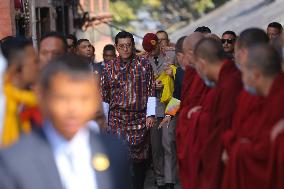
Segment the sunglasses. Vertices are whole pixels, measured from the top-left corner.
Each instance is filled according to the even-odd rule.
[[[232,44],[236,41],[233,39],[222,39],[222,43],[225,44],[227,42],[228,44]]]

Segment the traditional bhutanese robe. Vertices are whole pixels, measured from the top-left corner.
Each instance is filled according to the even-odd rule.
[[[107,63],[102,73],[101,82],[103,102],[109,105],[108,118],[108,132],[117,136],[123,139],[129,144],[130,155],[132,160],[138,162],[147,158],[149,146],[147,138],[146,117],[151,115],[155,115],[155,91],[155,82],[152,68],[147,59],[135,55],[130,62],[122,62],[120,57]],[[151,104],[150,99],[152,99],[152,107]]]

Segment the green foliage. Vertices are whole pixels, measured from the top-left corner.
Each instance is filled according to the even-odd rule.
[[[214,2],[211,0],[198,0],[200,1],[195,1],[194,5],[193,6],[196,11],[200,14],[203,14],[206,10],[214,8],[215,6]]]
[[[143,0],[143,4],[146,5],[147,5],[153,8],[159,8],[161,6],[162,2],[161,0]]]
[[[137,18],[135,13],[134,9],[127,4],[127,2],[123,1],[116,1],[112,3],[111,2],[110,9],[113,15],[114,21],[123,25],[125,25],[131,20],[133,20]]]

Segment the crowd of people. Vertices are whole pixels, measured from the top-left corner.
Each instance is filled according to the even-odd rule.
[[[125,31],[118,32],[113,44],[106,45],[103,50],[103,62],[96,62],[94,45],[87,39],[78,39],[73,35],[64,36],[56,32],[49,32],[41,38],[38,49],[34,47],[32,41],[26,38],[9,36],[1,40],[0,72],[1,78],[0,104],[1,138],[0,163],[0,189],[76,189],[80,188],[91,189],[101,188],[106,189],[144,189],[147,170],[153,169],[155,185],[158,189],[174,189],[178,182],[185,189],[245,189],[249,188],[268,189],[283,189],[284,135],[284,65],[284,32],[281,24],[274,22],[268,25],[267,31],[257,28],[246,29],[238,35],[233,31],[225,31],[220,37],[204,26],[198,28],[192,33],[177,40],[176,44],[171,42],[166,31],[145,34],[142,44],[143,51],[137,52],[133,35]]]

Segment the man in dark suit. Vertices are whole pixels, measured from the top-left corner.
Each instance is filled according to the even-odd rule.
[[[100,75],[102,74],[103,68],[104,68],[106,63],[116,58],[116,50],[114,45],[110,44],[109,44],[105,46],[103,50],[103,61],[101,62],[95,62],[92,64],[93,68],[93,72]]]
[[[42,129],[33,132],[27,136],[23,136],[19,142],[10,148],[0,151],[0,188],[3,189],[109,189],[126,189],[131,188],[128,162],[126,149],[118,140],[105,136],[93,133],[88,127],[88,121],[94,118],[94,116],[101,107],[101,101],[98,86],[98,82],[89,69],[88,61],[76,55],[65,55],[53,61],[44,68],[39,81],[38,94],[40,106],[43,115],[46,119]]]

